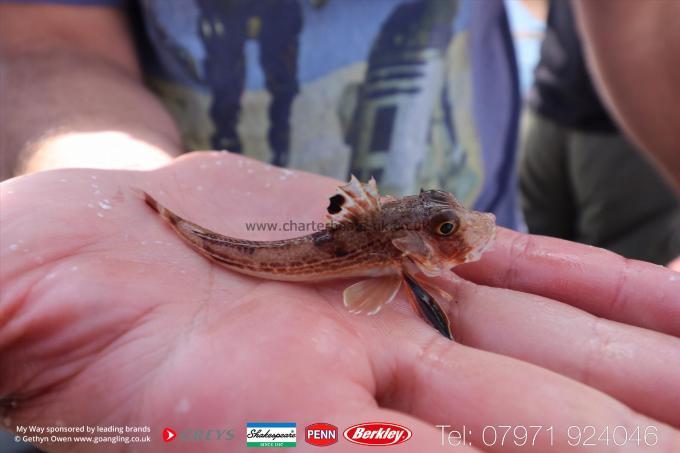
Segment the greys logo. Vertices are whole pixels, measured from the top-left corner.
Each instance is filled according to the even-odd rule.
[[[170,442],[174,440],[178,440],[182,442],[223,441],[228,441],[234,439],[234,433],[233,429],[183,429],[176,431],[170,428],[165,428],[163,432],[163,438],[165,442]]]

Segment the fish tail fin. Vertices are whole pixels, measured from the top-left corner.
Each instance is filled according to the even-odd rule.
[[[153,197],[148,193],[142,190],[141,194],[145,202],[149,206],[155,211],[166,221],[172,225],[175,226],[182,220],[179,216],[162,205]]]
[[[210,240],[215,241],[215,238],[222,236],[206,228],[200,226],[183,218],[164,206],[148,193],[144,191],[138,192],[147,205],[151,208],[178,233],[180,237],[198,248],[199,252],[205,254],[205,241]]]

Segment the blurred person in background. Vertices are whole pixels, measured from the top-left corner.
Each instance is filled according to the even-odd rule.
[[[352,173],[363,182],[374,176],[384,194],[401,195],[416,193],[420,188],[440,188],[454,193],[466,206],[495,213],[500,226],[519,227],[515,160],[517,126],[520,103],[512,40],[502,1],[404,0],[353,1],[323,0],[153,0],[133,3],[118,0],[34,1],[18,5],[3,0],[0,52],[6,68],[7,103],[14,109],[0,128],[5,175],[60,167],[141,168],[156,165],[189,150],[227,150],[273,164],[347,180]]]
[[[520,144],[520,198],[529,232],[572,240],[606,248],[627,257],[665,264],[680,254],[680,203],[670,184],[659,173],[657,169],[621,131],[601,101],[588,70],[571,1],[550,1],[546,32],[523,120]]]

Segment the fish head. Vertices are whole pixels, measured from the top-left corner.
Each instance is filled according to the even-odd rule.
[[[420,194],[414,207],[416,228],[411,228],[407,234],[392,242],[398,247],[427,274],[434,275],[443,270],[447,270],[459,264],[478,260],[491,244],[494,238],[496,227],[494,215],[470,210],[464,207],[451,193],[440,190],[423,190]]]

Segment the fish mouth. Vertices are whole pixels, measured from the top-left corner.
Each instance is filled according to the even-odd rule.
[[[470,245],[470,249],[465,258],[464,262],[471,262],[479,260],[484,253],[492,248],[497,230],[494,215],[490,213],[481,213],[475,212],[465,233],[466,242]]]

